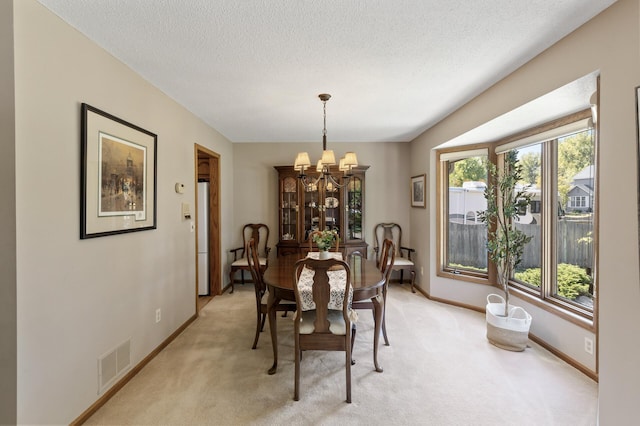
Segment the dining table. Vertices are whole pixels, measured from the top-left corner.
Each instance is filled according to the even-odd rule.
[[[296,285],[294,274],[295,265],[297,261],[306,256],[301,254],[292,254],[277,257],[271,260],[262,277],[268,289],[267,309],[273,352],[273,365],[267,372],[271,375],[277,372],[278,357],[278,349],[277,330],[276,309],[281,300],[295,301],[293,286]],[[378,346],[384,309],[384,300],[382,293],[384,282],[384,277],[376,265],[375,260],[369,260],[360,256],[351,256],[347,262],[350,266],[353,295],[353,302],[371,299],[373,305],[374,317],[373,359],[376,372],[383,372],[378,362]]]

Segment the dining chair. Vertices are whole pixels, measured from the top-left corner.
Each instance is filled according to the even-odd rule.
[[[393,270],[400,271],[400,284],[403,284],[403,276],[405,270],[409,271],[411,278],[411,291],[415,294],[415,265],[410,256],[416,251],[411,248],[402,245],[402,229],[398,223],[378,223],[374,229],[374,251],[376,254],[376,261],[379,266],[382,243],[385,239],[389,239],[394,243],[395,249],[395,260]]]
[[[387,293],[390,275],[394,265],[395,257],[395,248],[393,243],[390,239],[385,239],[382,244],[382,247],[380,255],[380,261],[378,264],[379,269],[384,278],[384,284],[382,288],[382,294],[384,305],[381,328],[386,347],[389,346],[389,342],[386,329],[386,315]],[[363,301],[354,302],[352,306],[355,309],[370,309],[374,314],[374,306],[372,300],[361,300]],[[354,256],[358,256],[362,257],[361,253],[356,251],[349,255],[349,263],[351,263]]]
[[[351,271],[349,265],[344,261],[332,258],[325,260],[320,260],[305,258],[297,262],[294,271],[294,291],[296,302],[298,308],[294,317],[295,359],[295,371],[294,400],[298,402],[299,398],[301,359],[302,351],[314,350],[335,351],[345,351],[346,390],[346,402],[351,404],[351,356],[355,333],[355,323],[352,319],[352,314],[350,302],[352,296],[351,281]]]
[[[268,266],[268,257],[271,249],[268,245],[269,229],[267,225],[259,223],[255,224],[252,223],[244,225],[242,233],[243,243],[243,247],[234,248],[229,251],[234,254],[234,258],[230,266],[229,278],[231,287],[230,293],[234,293],[235,275],[239,270],[241,273],[241,283],[245,285],[244,271],[249,271],[249,267],[247,263],[246,248],[247,242],[251,239],[255,240],[256,247],[260,250],[259,261],[260,266],[264,271]]]
[[[258,252],[255,241],[252,237],[247,243],[245,250],[247,263],[249,267],[254,285],[257,317],[256,322],[256,331],[252,349],[256,349],[260,334],[263,330],[268,311],[267,306],[267,287],[263,279],[263,270],[260,266]],[[296,308],[296,304],[291,301],[282,300],[276,308],[276,311],[291,312],[295,312]]]
[[[319,250],[317,246],[313,241],[313,236],[315,235],[319,235],[323,232],[319,230],[315,230],[311,232],[310,232],[308,236],[309,248],[309,252],[317,251]],[[339,238],[336,238],[334,243],[329,251],[339,252],[339,247],[340,243]]]

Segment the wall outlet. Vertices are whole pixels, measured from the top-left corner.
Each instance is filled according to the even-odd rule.
[[[159,323],[161,320],[161,310],[159,307],[156,311],[156,315],[155,320],[156,318],[156,323]]]
[[[593,353],[593,340],[587,337],[585,337],[584,342],[584,351],[592,355]]]

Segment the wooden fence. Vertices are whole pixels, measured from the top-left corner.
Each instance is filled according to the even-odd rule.
[[[591,222],[582,222],[562,220],[558,222],[556,234],[557,248],[557,262],[577,265],[583,268],[593,268],[593,245],[591,237],[593,226]],[[456,248],[449,251],[449,264],[469,265],[480,268],[487,268],[487,255],[486,250],[487,234],[485,225],[450,223],[449,224],[449,247]],[[533,237],[525,248],[523,260],[518,269],[520,270],[539,267],[541,263],[541,248],[540,225],[534,224],[515,224],[518,229]]]

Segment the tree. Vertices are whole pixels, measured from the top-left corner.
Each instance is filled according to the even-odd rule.
[[[540,187],[540,173],[541,161],[540,154],[536,152],[529,152],[521,156],[519,161],[522,166],[523,183],[527,185],[535,186]]]
[[[521,262],[524,252],[524,247],[533,238],[515,227],[515,223],[518,219],[518,212],[529,204],[531,195],[526,193],[526,187],[521,190],[516,190],[516,184],[522,181],[523,166],[518,162],[516,149],[505,153],[503,163],[500,169],[494,164],[488,162],[489,172],[489,181],[484,194],[487,201],[487,209],[478,213],[479,220],[488,226],[488,238],[487,247],[490,261],[496,266],[498,282],[505,295],[505,306],[504,317],[508,316],[509,302],[509,282],[516,268]]]
[[[477,181],[486,182],[487,172],[486,165],[481,157],[470,157],[455,162],[453,165],[453,170],[450,171],[449,176],[449,187],[461,187],[464,182],[469,181]]]

